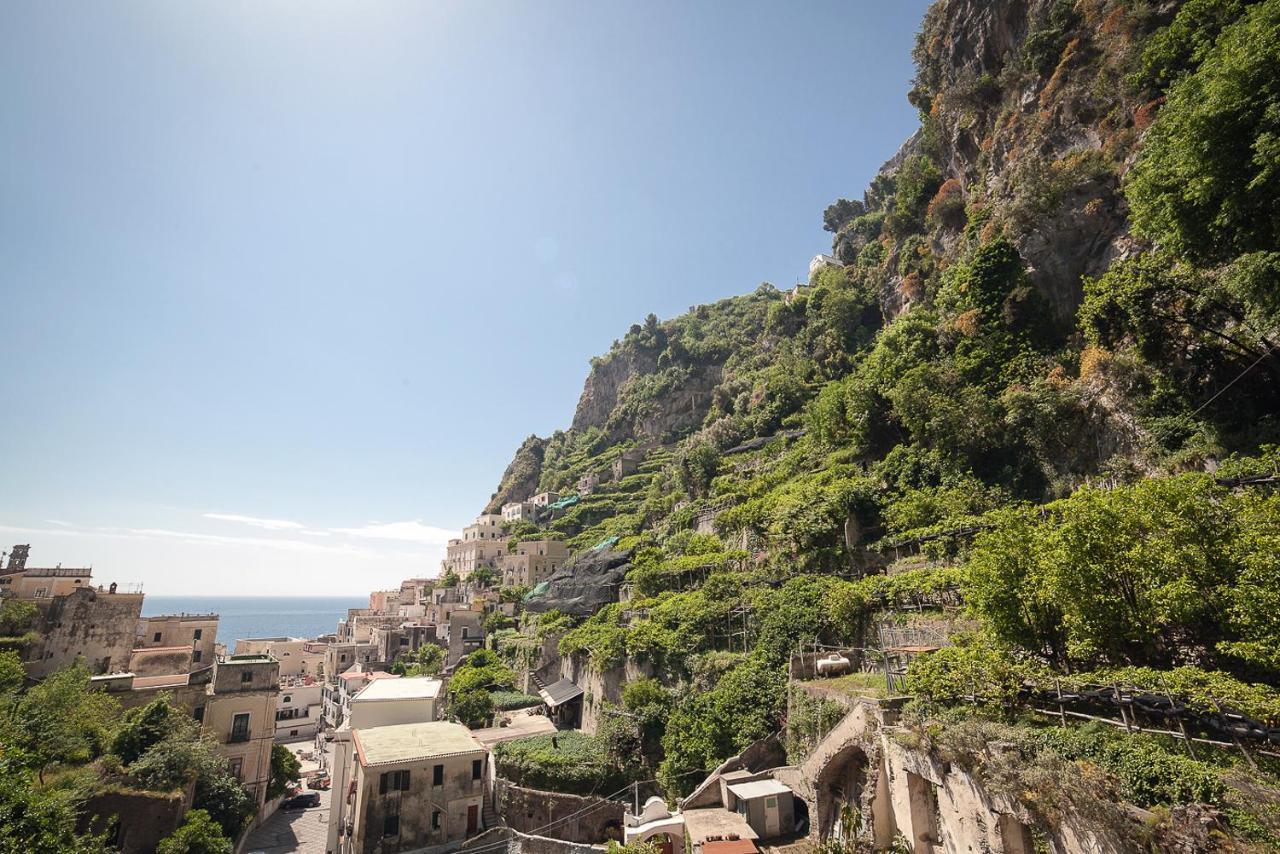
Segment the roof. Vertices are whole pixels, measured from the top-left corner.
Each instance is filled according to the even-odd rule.
[[[702,854],[756,854],[758,850],[754,842],[748,839],[739,839],[737,840],[709,841],[702,843]]]
[[[404,763],[424,759],[484,752],[485,748],[474,738],[466,727],[455,722],[433,722],[404,724],[351,730],[360,763],[364,767]]]
[[[750,782],[733,784],[728,786],[729,791],[739,798],[746,800],[792,792],[787,786],[773,779],[764,779]]]
[[[133,681],[133,688],[174,687],[189,684],[189,674],[168,674],[163,675],[135,677]]]
[[[583,689],[568,679],[562,679],[549,686],[539,689],[538,693],[547,705],[554,708],[583,695]]]
[[[136,647],[131,650],[132,653],[157,653],[180,652],[191,652],[194,648],[190,646],[182,646],[143,647]]]
[[[434,699],[439,696],[443,683],[439,678],[425,677],[404,677],[393,679],[379,679],[373,680],[352,698],[352,702],[381,701],[415,699]]]
[[[364,671],[350,670],[340,675],[340,678],[347,679],[365,678],[371,682],[375,680],[386,679],[397,679],[402,678],[395,674],[390,673],[383,671]]]

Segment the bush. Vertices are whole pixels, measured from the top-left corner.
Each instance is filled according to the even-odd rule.
[[[609,765],[603,744],[596,738],[577,731],[566,731],[551,735],[542,735],[502,742],[494,747],[494,758],[498,775],[524,787],[583,795],[608,795],[625,786],[628,781],[622,771]]]
[[[232,841],[223,835],[218,824],[212,820],[205,810],[195,809],[188,813],[183,824],[171,835],[160,841],[156,850],[158,854],[231,854],[233,847]]]

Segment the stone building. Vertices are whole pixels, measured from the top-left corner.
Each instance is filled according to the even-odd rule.
[[[389,664],[404,656],[411,655],[425,645],[437,643],[437,626],[432,624],[406,623],[396,627],[380,627],[373,632],[373,640],[377,651],[375,660]]]
[[[410,677],[393,680],[378,680],[370,683],[351,700],[349,718],[333,733],[331,771],[334,791],[348,793],[347,797],[333,797],[329,819],[328,852],[343,850],[339,837],[351,822],[348,817],[355,798],[350,791],[350,782],[354,773],[352,729],[430,722],[437,720],[442,681],[431,677]],[[349,835],[343,834],[344,841]]]
[[[38,611],[33,629],[39,638],[27,649],[25,664],[29,677],[40,679],[81,659],[93,675],[120,672],[128,669],[136,637],[136,628],[143,602],[143,593],[101,591],[91,586],[80,586],[63,595],[30,600]]]
[[[484,632],[480,624],[482,616],[481,611],[460,609],[450,613],[448,620],[444,625],[444,642],[447,648],[446,667],[453,667],[466,655],[482,647],[484,640]]]
[[[354,797],[347,846],[342,850],[364,854],[387,854],[459,842],[481,832],[489,754],[464,726],[449,722],[430,722],[357,729],[351,733],[356,755],[352,788]]]
[[[537,515],[537,508],[531,501],[518,501],[504,504],[501,509],[502,518],[508,523],[514,523],[522,521],[536,521]]]

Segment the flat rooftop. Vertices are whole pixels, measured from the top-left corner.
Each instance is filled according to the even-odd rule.
[[[728,785],[729,791],[739,798],[749,800],[767,796],[772,796],[792,792],[787,786],[773,779],[764,779],[755,781]]]
[[[443,685],[442,680],[434,677],[402,677],[392,679],[382,678],[372,681],[362,689],[352,698],[352,702],[425,699],[434,699],[438,697]]]
[[[452,722],[429,722],[396,725],[352,730],[353,738],[360,763],[364,767],[411,762],[423,759],[485,752],[484,746],[477,741],[466,727]]]
[[[727,810],[722,806],[717,806],[683,811],[686,830],[692,843],[698,845],[706,841],[744,839],[756,840],[758,836],[743,817],[736,812]]]

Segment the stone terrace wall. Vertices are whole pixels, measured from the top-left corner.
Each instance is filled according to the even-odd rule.
[[[586,844],[605,842],[609,838],[621,839],[625,807],[622,803],[596,798],[549,792],[517,786],[506,780],[499,778],[493,782],[497,813],[509,828],[522,833],[532,833],[569,816],[574,816],[547,829],[546,834],[557,839]]]

